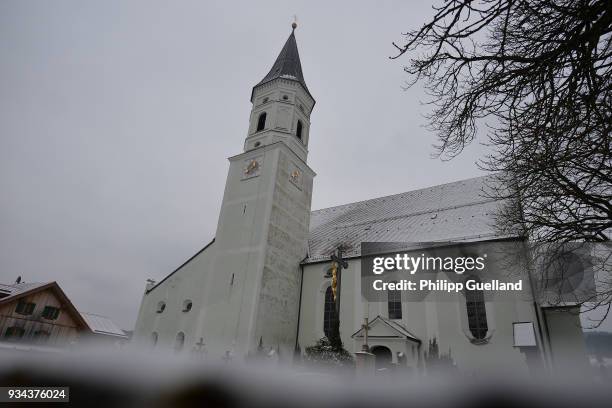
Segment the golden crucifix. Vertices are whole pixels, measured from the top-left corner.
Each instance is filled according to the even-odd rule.
[[[342,269],[348,269],[348,262],[342,258],[342,248],[338,247],[336,253],[331,255],[332,267],[331,266],[332,278],[332,292],[336,309],[337,314],[339,319],[340,306],[341,280],[341,275]]]

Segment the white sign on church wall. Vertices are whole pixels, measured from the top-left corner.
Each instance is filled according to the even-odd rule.
[[[528,347],[537,346],[536,342],[535,333],[534,329],[533,322],[519,322],[513,323],[514,339],[514,347]]]

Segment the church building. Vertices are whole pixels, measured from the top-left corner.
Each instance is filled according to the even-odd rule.
[[[443,356],[456,369],[466,372],[480,372],[488,368],[526,374],[539,366],[551,366],[553,358],[582,347],[582,334],[578,317],[557,308],[543,308],[531,301],[497,302],[481,300],[468,307],[465,300],[441,303],[427,298],[421,302],[402,302],[401,292],[391,292],[383,302],[365,301],[361,289],[361,242],[468,242],[518,238],[499,235],[494,225],[494,215],[500,203],[483,195],[487,177],[481,177],[314,211],[311,202],[315,171],[309,167],[307,159],[310,136],[310,119],[315,103],[303,76],[293,24],[293,29],[271,69],[252,89],[249,125],[242,152],[229,158],[230,165],[215,237],[200,251],[159,282],[148,280],[135,327],[134,340],[153,348],[184,353],[205,349],[207,359],[235,358],[242,359],[262,348],[273,350],[279,359],[292,360],[296,352],[314,344],[329,333],[336,318],[330,270],[332,254],[342,247],[348,266],[342,272],[340,311],[340,334],[345,348],[351,352],[360,351],[365,340],[364,317],[368,319],[368,343],[379,367],[394,364],[410,370],[424,370],[434,356]]]

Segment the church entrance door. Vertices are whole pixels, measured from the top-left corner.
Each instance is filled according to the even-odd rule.
[[[392,363],[392,354],[390,349],[384,346],[375,346],[371,349],[371,353],[375,355],[375,368],[377,369],[390,368]]]

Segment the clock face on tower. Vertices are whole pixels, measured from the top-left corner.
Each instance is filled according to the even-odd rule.
[[[259,168],[259,164],[257,160],[253,159],[254,160],[251,160],[244,171],[245,175],[250,175],[256,172]]]
[[[293,183],[294,181],[294,183],[298,182],[300,175],[299,171],[298,170],[294,170],[291,174],[290,176]]]
[[[245,161],[243,169],[243,175],[242,179],[252,178],[259,175],[261,168],[261,157],[253,158]]]
[[[302,174],[300,170],[296,164],[291,162],[289,170],[289,179],[291,183],[295,185],[298,189],[302,190]]]

